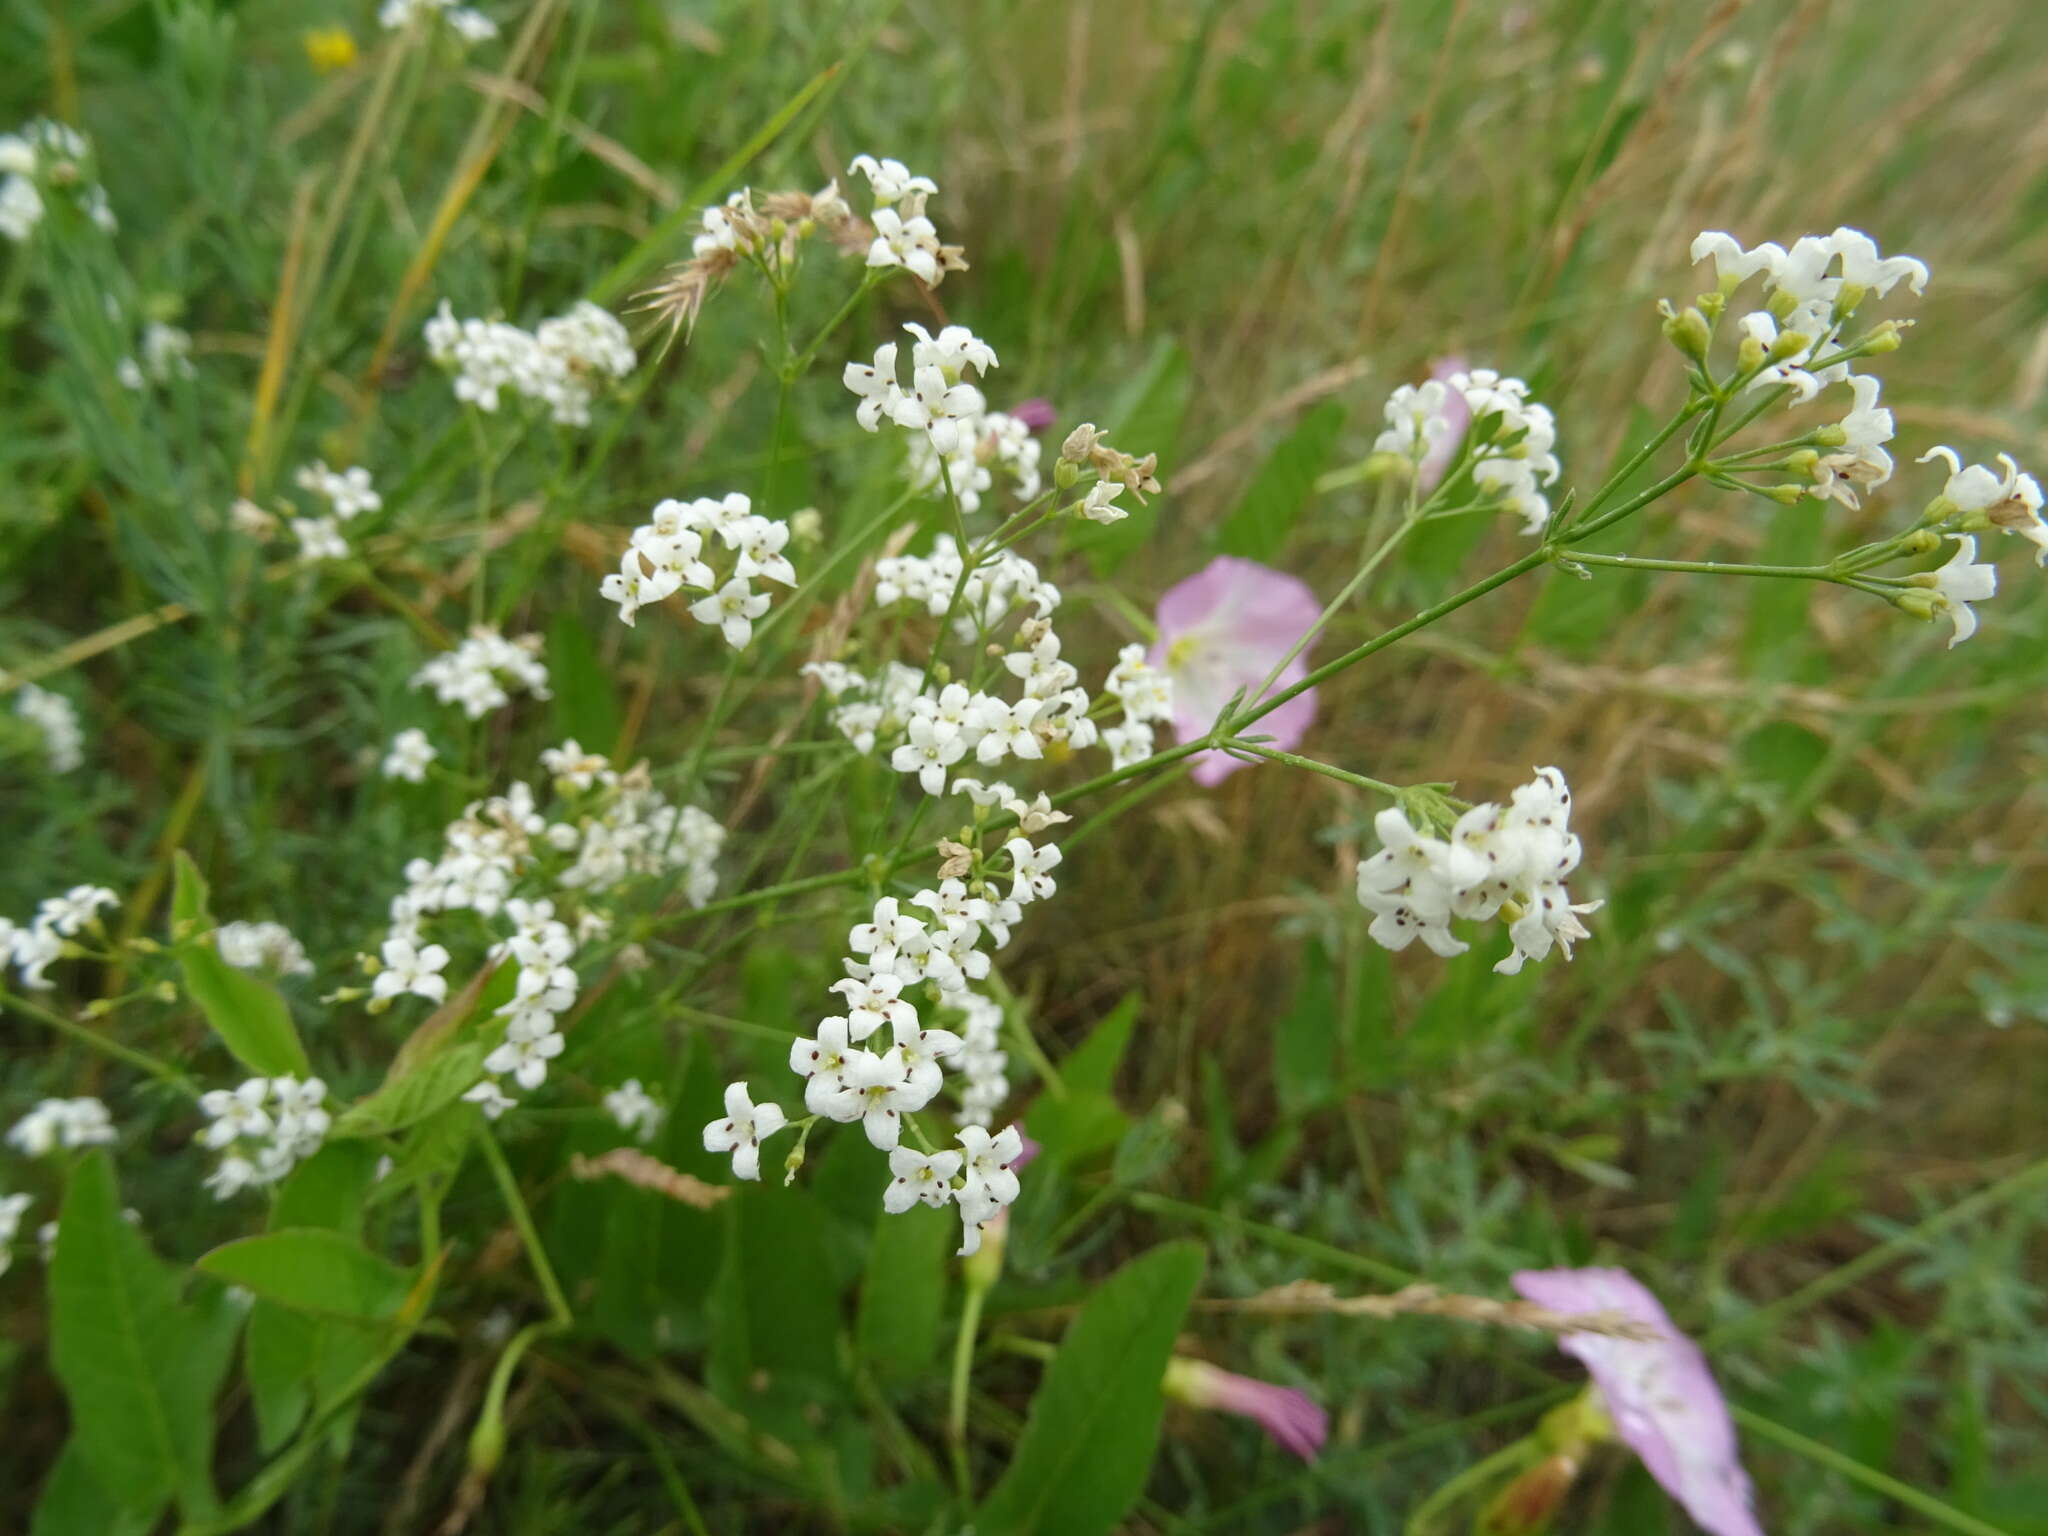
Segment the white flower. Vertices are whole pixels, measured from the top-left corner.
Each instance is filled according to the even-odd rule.
[[[939,243],[935,226],[920,214],[905,220],[895,208],[881,207],[874,210],[872,220],[876,233],[866,259],[866,265],[872,268],[904,267],[930,287],[940,281]]]
[[[1842,280],[1846,285],[1873,291],[1882,298],[1903,278],[1915,295],[1922,294],[1930,275],[1927,266],[1914,258],[1903,256],[1880,259],[1876,243],[1864,233],[1847,227],[1838,227],[1829,239],[1835,255],[1840,258]]]
[[[963,1161],[961,1153],[948,1150],[927,1155],[899,1145],[888,1154],[892,1180],[885,1188],[883,1197],[884,1209],[893,1214],[903,1213],[919,1202],[935,1208],[945,1205],[953,1196],[951,1181],[958,1174]]]
[[[29,927],[13,929],[11,945],[12,960],[17,968],[23,985],[31,990],[48,990],[54,985],[43,974],[47,966],[63,956],[64,940],[47,920],[38,917]]]
[[[1125,487],[1119,481],[1099,481],[1090,487],[1078,510],[1078,516],[1100,524],[1111,524],[1122,520],[1128,516],[1128,509],[1113,504]]]
[[[864,1040],[884,1024],[915,1026],[918,1016],[914,1006],[900,997],[905,982],[890,972],[879,972],[864,978],[847,978],[833,984],[829,990],[841,995],[848,1010],[845,1022],[846,1037],[855,1042]]]
[[[728,644],[735,649],[742,649],[751,641],[753,630],[752,621],[766,612],[771,602],[767,596],[754,594],[744,578],[735,577],[713,594],[691,605],[689,613],[701,623],[718,626]]]
[[[460,704],[469,719],[478,719],[510,702],[508,686],[522,688],[536,699],[549,699],[548,670],[539,657],[542,642],[536,634],[509,640],[495,629],[479,625],[455,649],[432,658],[415,673],[409,686],[431,686],[439,702]]]
[[[1858,375],[1849,380],[1856,404],[1838,425],[1846,435],[1845,443],[1821,456],[1815,474],[1818,494],[1835,499],[1853,510],[1860,506],[1856,487],[1881,485],[1890,479],[1895,466],[1882,446],[1894,437],[1893,412],[1877,405],[1881,384],[1874,376]]]
[[[993,765],[1009,755],[1028,760],[1042,759],[1042,747],[1032,728],[1035,718],[1043,707],[1043,700],[1028,698],[1009,704],[992,697],[984,697],[981,717],[982,733],[976,748],[977,760],[985,765]]]
[[[1998,455],[2003,475],[1981,465],[1961,466],[1959,457],[1951,448],[1936,447],[1920,457],[1922,464],[1938,456],[1946,460],[1952,471],[1942,494],[1960,513],[1980,513],[1990,525],[2019,536],[2036,546],[2036,565],[2048,564],[2048,527],[2042,520],[2043,493],[2034,476],[2021,473],[2015,461],[2007,453]]]
[[[865,154],[854,157],[848,173],[865,176],[870,183],[875,203],[881,207],[912,199],[919,208],[925,197],[936,194],[939,188],[927,177],[913,175],[903,163],[892,158],[877,159]]]
[[[1977,631],[1978,623],[1971,604],[1989,599],[1997,590],[1996,566],[1976,561],[1976,541],[1973,535],[1952,535],[1957,545],[1955,553],[1943,566],[1920,578],[1933,589],[1936,612],[1948,614],[1953,626],[1950,649],[1969,638]]]
[[[850,1051],[841,1076],[842,1088],[830,1116],[842,1120],[860,1119],[870,1143],[879,1150],[890,1151],[897,1146],[901,1131],[901,1114],[921,1109],[931,1096],[911,1081],[903,1054],[895,1048],[883,1053],[860,1050]]]
[[[286,975],[311,975],[314,968],[301,943],[283,925],[273,922],[237,922],[223,923],[214,934],[215,947],[223,960],[240,969],[270,969]]]
[[[852,363],[845,364],[842,376],[844,386],[861,400],[856,410],[856,418],[863,429],[871,433],[876,432],[884,415],[893,419],[896,405],[902,394],[896,375],[898,344],[890,341],[877,349],[871,366]]]
[[[45,738],[45,749],[50,770],[59,774],[72,772],[83,762],[83,739],[75,706],[64,695],[44,690],[31,682],[18,689],[15,712],[39,729]]]
[[[1728,232],[1710,231],[1698,235],[1691,246],[1691,259],[1696,263],[1710,257],[1714,260],[1718,279],[1724,292],[1731,292],[1757,273],[1773,271],[1786,255],[1783,248],[1769,241],[1747,252]]]
[[[225,1201],[246,1188],[259,1187],[267,1181],[257,1163],[238,1154],[230,1154],[222,1158],[212,1174],[203,1181],[203,1186],[213,1192],[217,1199]]]
[[[480,1081],[462,1095],[465,1100],[477,1104],[488,1119],[496,1120],[507,1110],[515,1106],[517,1101],[505,1094],[495,1079],[486,1078]]]
[[[373,996],[380,999],[392,999],[408,993],[439,1003],[445,1000],[447,989],[446,979],[439,974],[449,963],[449,951],[441,945],[432,943],[421,948],[402,936],[385,940],[381,948],[384,968],[373,978]]]
[[[263,1107],[270,1094],[271,1084],[267,1078],[251,1078],[233,1090],[213,1090],[201,1095],[200,1109],[212,1122],[201,1135],[204,1145],[219,1150],[240,1139],[266,1137],[272,1130],[273,1121]]]
[[[294,476],[299,487],[320,496],[329,502],[334,517],[345,522],[362,513],[380,510],[383,504],[381,496],[373,487],[369,470],[360,466],[353,466],[344,471],[334,471],[323,462],[317,460],[300,468]]]
[[[734,1082],[725,1091],[725,1118],[708,1123],[703,1130],[703,1147],[713,1153],[731,1152],[734,1176],[747,1180],[759,1179],[760,1141],[784,1128],[788,1119],[779,1106],[773,1104],[753,1105],[745,1082]]]
[[[565,1037],[557,1031],[549,1031],[529,1039],[508,1039],[489,1054],[483,1063],[485,1071],[499,1076],[510,1075],[527,1091],[534,1091],[545,1082],[549,1062],[560,1055],[565,1047]]]
[[[630,1079],[603,1096],[604,1107],[621,1129],[645,1142],[651,1139],[658,1131],[664,1116],[661,1106],[646,1093],[638,1079]]]
[[[42,1157],[59,1146],[70,1149],[111,1143],[117,1138],[107,1107],[97,1098],[83,1097],[70,1099],[43,1099],[9,1131],[7,1141],[28,1157]]]
[[[940,720],[919,716],[909,721],[907,728],[907,740],[892,752],[891,767],[899,773],[917,773],[921,787],[926,794],[936,796],[945,793],[946,770],[964,756],[968,746],[959,728]]]
[[[332,517],[291,518],[290,527],[300,546],[300,560],[309,564],[331,559],[346,559],[350,550],[337,522]]]
[[[1003,845],[1013,860],[1013,884],[1011,899],[1020,903],[1051,897],[1058,887],[1050,872],[1060,864],[1062,856],[1058,848],[1048,843],[1035,848],[1024,838],[1012,838]]]
[[[804,1094],[807,1108],[814,1113],[826,1113],[825,1106],[844,1090],[844,1075],[848,1060],[854,1049],[850,1043],[851,1027],[849,1019],[835,1016],[821,1021],[814,1039],[799,1038],[792,1042],[789,1059],[791,1071],[806,1079]]]
[[[966,1125],[955,1136],[965,1156],[963,1183],[955,1196],[963,1220],[963,1243],[958,1255],[968,1257],[979,1250],[982,1227],[1016,1199],[1021,1189],[1017,1174],[1009,1167],[1022,1153],[1021,1135],[1014,1125],[993,1136],[981,1125]]]
[[[439,756],[423,729],[408,728],[394,737],[382,762],[381,771],[384,777],[404,779],[414,783],[424,782],[428,766]]]
[[[115,892],[104,886],[78,885],[70,888],[63,895],[47,898],[39,905],[36,921],[37,925],[45,925],[60,935],[71,938],[96,919],[99,909],[119,907],[119,899]]]

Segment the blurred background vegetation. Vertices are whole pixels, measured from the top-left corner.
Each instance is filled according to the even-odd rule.
[[[423,305],[530,319],[596,290],[615,306],[687,245],[686,210],[742,184],[820,186],[858,152],[895,155],[940,181],[939,224],[975,264],[934,297],[1002,354],[995,405],[1037,394],[1160,457],[1169,495],[1107,537],[1077,538],[1065,584],[1099,615],[1069,637],[1101,656],[1234,525],[1328,596],[1358,557],[1378,492],[1357,475],[1388,390],[1450,355],[1521,374],[1557,412],[1566,479],[1589,487],[1684,396],[1651,306],[1702,287],[1683,254],[1702,227],[1779,241],[1852,223],[1936,274],[1886,375],[1902,465],[1936,442],[2048,461],[2048,10],[2024,0],[1944,7],[1889,0],[1490,0],[747,4],[585,0],[503,9],[498,43],[392,60],[369,5],[9,0],[0,128],[48,111],[91,133],[121,232],[30,278],[22,252],[0,249],[0,666],[20,669],[143,614],[157,620],[40,679],[80,705],[88,766],[58,781],[22,747],[0,763],[0,913],[87,879],[134,896],[123,918],[153,932],[167,849],[193,848],[225,913],[282,919],[320,956],[362,945],[402,867],[465,797],[382,793],[371,758],[396,728],[433,718],[403,683],[423,654],[417,620],[374,594],[226,570],[213,530],[236,493],[314,455],[368,464],[411,520],[385,571],[427,615],[459,629],[464,598],[430,528],[467,516],[454,414],[415,339]],[[1030,1173],[993,1319],[1054,1309],[1163,1236],[1204,1238],[1213,1296],[1310,1276],[1356,1287],[1428,1281],[1496,1295],[1521,1264],[1617,1261],[1639,1272],[1708,1348],[1737,1403],[1768,1529],[1811,1536],[1936,1528],[2048,1533],[2042,1133],[2048,1015],[2048,600],[2011,561],[2007,585],[1964,650],[1853,594],[1642,575],[1523,581],[1325,688],[1309,751],[1394,783],[1446,779],[1486,799],[1555,761],[1573,776],[1597,936],[1575,962],[1497,979],[1486,944],[1454,962],[1371,947],[1349,880],[1376,805],[1342,784],[1247,770],[1211,793],[1177,785],[1084,840],[1004,966],[1056,1060],[1093,1037],[1100,1115]],[[482,1530],[915,1530],[944,1406],[942,1364],[889,1379],[859,1364],[875,1194],[853,1158],[814,1160],[803,1190],[748,1192],[738,1226],[551,1183],[571,1150],[612,1144],[592,1113],[560,1111],[507,1136],[590,1336],[534,1357]],[[1201,1351],[1237,1370],[1306,1387],[1332,1411],[1332,1444],[1305,1470],[1233,1422],[1173,1417],[1133,1530],[1390,1532],[1430,1489],[1525,1428],[1547,1382],[1576,1379],[1547,1343],[1432,1321],[1254,1320],[1199,1314]],[[454,1335],[421,1340],[366,1401],[353,1441],[270,1518],[278,1531],[425,1530],[448,1506],[489,1351],[480,1320],[535,1305],[515,1252],[467,1254]],[[597,548],[661,496],[713,493],[760,471],[774,404],[758,292],[721,291],[578,486],[564,548]],[[602,623],[591,569],[552,554],[499,598],[514,626],[547,632],[560,698],[476,733],[469,763],[517,763],[567,733],[673,759],[717,680],[709,648]],[[1859,513],[1680,492],[1618,545],[1668,556],[1804,561],[1901,522],[1935,487],[1907,468]],[[664,1155],[709,1176],[692,1142],[734,1048],[673,1015],[657,975],[606,996],[625,1024],[597,1083],[635,1069],[678,1099]],[[32,1260],[0,1281],[3,1504],[20,1510],[62,1437]],[[700,1005],[788,1032],[832,964],[829,907],[720,931],[744,994]],[[1520,552],[1511,527],[1464,519],[1425,529],[1325,642],[1332,654]],[[783,500],[839,511],[881,497],[897,467],[825,379],[801,393]],[[199,1205],[174,1105],[128,1109],[127,1191],[160,1250],[183,1260],[239,1228]],[[1686,1528],[1638,1468],[1617,1458],[1586,1479],[1565,1528],[1621,1536]],[[110,381],[131,341],[105,297],[194,333],[193,386],[138,400]],[[314,1057],[346,1089],[377,1080],[395,1032],[314,1001],[295,994]],[[102,1068],[9,1021],[0,1102],[10,1120],[41,1092],[90,1091]],[[994,1354],[975,1373],[983,1466],[993,1468],[1042,1367]],[[805,788],[795,769],[749,799],[765,879],[795,854],[775,805]],[[255,401],[275,312],[303,316],[264,444]],[[788,1259],[781,1287],[735,1294],[735,1236]],[[868,306],[829,367],[923,309],[901,293]],[[1907,1506],[1839,1459],[1924,1490],[1973,1526]],[[308,31],[348,29],[361,58],[316,70]],[[351,137],[382,91],[405,108],[404,131]],[[402,285],[452,201],[440,260],[412,293]],[[230,1397],[223,1465],[256,1464]],[[472,1166],[456,1195],[490,1223],[489,1180]],[[773,727],[764,708],[720,739],[737,749]],[[158,1039],[203,1037],[167,1010]]]

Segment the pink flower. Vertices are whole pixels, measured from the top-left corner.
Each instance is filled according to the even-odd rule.
[[[1148,660],[1172,676],[1176,735],[1183,744],[1208,734],[1234,693],[1255,689],[1320,616],[1322,604],[1300,579],[1247,559],[1220,555],[1202,571],[1170,588],[1160,599],[1156,616],[1159,634]],[[1316,717],[1315,690],[1309,690],[1257,721],[1249,733],[1271,736],[1273,745],[1285,750],[1299,744]],[[1219,751],[1200,753],[1193,776],[1203,786],[1215,786],[1243,764]],[[1309,666],[1306,647],[1275,679],[1275,692],[1305,677]]]
[[[1440,483],[1448,466],[1454,458],[1471,421],[1470,405],[1462,391],[1450,387],[1440,413],[1451,429],[1435,440],[1417,466],[1417,492],[1425,497]],[[1447,383],[1453,375],[1468,370],[1469,365],[1463,357],[1453,356],[1438,360],[1432,367],[1431,378]]]
[[[1047,398],[1033,397],[1017,404],[1007,413],[1021,422],[1032,432],[1042,431],[1052,426],[1056,419],[1055,408]]]
[[[1235,1414],[1255,1420],[1278,1446],[1305,1461],[1313,1461],[1327,1439],[1327,1413],[1303,1392],[1229,1372],[1201,1360],[1176,1356],[1170,1359],[1162,1387],[1166,1396],[1192,1406]]]
[[[1664,1337],[1648,1342],[1581,1333],[1564,1335],[1560,1347],[1586,1364],[1621,1439],[1633,1449],[1651,1474],[1709,1536],[1763,1536],[1751,1507],[1751,1485],[1741,1466],[1735,1432],[1720,1391],[1699,1348],[1675,1328],[1658,1300],[1625,1270],[1590,1268],[1517,1272],[1512,1278],[1516,1290],[1528,1300],[1564,1313],[1615,1312],[1655,1327]]]

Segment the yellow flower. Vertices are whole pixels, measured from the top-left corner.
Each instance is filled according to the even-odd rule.
[[[324,28],[310,29],[303,35],[303,45],[309,61],[317,73],[326,74],[349,67],[357,61],[358,49],[350,32],[344,27],[338,25]]]

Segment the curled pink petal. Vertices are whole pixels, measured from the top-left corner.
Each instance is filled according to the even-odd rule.
[[[1025,425],[1031,432],[1039,432],[1051,427],[1057,418],[1053,404],[1045,397],[1033,397],[1011,407],[1008,414]]]
[[[1313,1461],[1327,1439],[1328,1423],[1327,1413],[1304,1392],[1227,1371],[1203,1361],[1187,1357],[1174,1357],[1169,1363],[1163,1387],[1166,1395],[1189,1405],[1238,1415],[1256,1421],[1277,1445],[1305,1461]]]
[[[1663,1337],[1645,1342],[1577,1332],[1563,1336],[1559,1345],[1586,1365],[1621,1439],[1637,1454],[1648,1471],[1709,1536],[1764,1536],[1752,1509],[1751,1484],[1741,1465],[1736,1435],[1721,1392],[1699,1347],[1675,1328],[1656,1297],[1624,1270],[1607,1268],[1520,1271],[1513,1276],[1514,1288],[1525,1298],[1556,1311],[1568,1313],[1615,1312],[1656,1327]]]
[[[1162,594],[1156,614],[1159,635],[1148,660],[1171,675],[1174,684],[1176,737],[1182,744],[1206,735],[1235,692],[1255,689],[1320,616],[1322,606],[1308,586],[1296,577],[1244,558],[1222,556]],[[1316,718],[1315,692],[1311,689],[1259,720],[1250,730],[1284,751],[1298,745]],[[1212,787],[1244,764],[1220,752],[1200,753],[1193,776],[1198,783]],[[1307,648],[1280,673],[1272,691],[1281,691],[1308,674]]]

